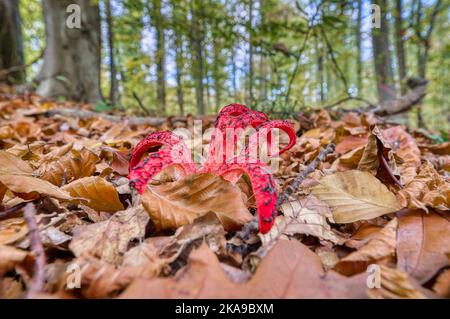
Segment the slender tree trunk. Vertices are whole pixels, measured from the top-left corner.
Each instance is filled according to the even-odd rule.
[[[406,93],[406,85],[405,81],[406,75],[406,58],[404,48],[404,42],[403,37],[404,33],[402,16],[403,8],[402,0],[396,0],[395,15],[395,40],[396,50],[398,69],[398,76],[402,95]]]
[[[215,111],[218,112],[221,106],[221,102],[222,88],[220,76],[219,72],[220,58],[220,49],[221,47],[219,43],[218,39],[213,39],[213,50],[214,54],[213,69],[214,86],[215,96]]]
[[[391,60],[389,40],[389,25],[386,18],[387,2],[386,0],[378,0],[373,2],[380,6],[380,24],[381,28],[372,28],[372,39],[374,63],[378,94],[378,98],[380,102],[395,98],[396,94]]]
[[[39,84],[37,91],[42,97],[65,97],[73,100],[96,103],[102,100],[100,88],[100,21],[98,4],[94,4],[88,0],[42,0],[45,19],[47,44],[44,55],[44,62],[36,80]],[[81,21],[80,28],[71,22],[76,21],[77,11],[67,17],[66,9],[73,4],[78,5],[80,9]]]
[[[175,39],[176,64],[176,74],[177,90],[176,88],[177,95],[177,99],[179,108],[179,112],[180,116],[184,116],[184,98],[182,82],[183,62],[183,44],[182,37],[178,30],[176,30]]]
[[[253,86],[254,70],[253,59],[253,53],[254,49],[253,42],[253,35],[252,37],[253,29],[252,31],[253,23],[253,0],[249,0],[249,19],[248,23],[249,29],[248,28],[249,38],[249,61],[248,59],[249,67],[248,83],[249,97],[249,101],[248,103],[250,107],[252,107],[254,103]]]
[[[164,20],[161,11],[161,0],[153,0],[153,14],[154,24],[156,31],[157,45],[155,56],[156,60],[157,72],[157,100],[161,109],[161,111],[164,115],[166,112],[166,90],[165,86],[166,82],[165,61],[165,43],[164,24]]]
[[[107,27],[108,46],[109,52],[110,81],[110,86],[109,99],[112,106],[116,106],[119,101],[119,91],[117,79],[117,71],[115,61],[114,39],[113,26],[113,22],[111,10],[111,4],[110,0],[105,0],[106,17]]]
[[[362,4],[362,0],[358,0],[357,7],[357,14],[356,35],[357,57],[357,85],[358,95],[362,95],[361,94],[363,88],[362,77],[362,29],[361,31],[362,25],[362,10],[363,12]]]
[[[204,38],[202,26],[198,20],[198,15],[197,8],[201,7],[201,3],[199,3],[195,0],[191,0],[190,4],[191,14],[191,30],[190,34],[191,44],[193,54],[193,77],[195,81],[195,89],[197,109],[197,115],[205,115],[204,94],[204,87],[203,80],[204,70],[203,61],[204,63],[203,45],[202,43]]]
[[[315,40],[315,46],[317,61],[317,80],[319,84],[319,94],[321,104],[325,99],[324,92],[324,81],[323,60],[323,56],[321,47],[317,38]]]
[[[238,98],[237,78],[237,72],[236,57],[235,53],[236,55],[234,44],[233,47],[231,49],[231,54],[232,74],[232,82],[234,99],[237,100]]]
[[[21,26],[21,19],[19,11],[19,0],[0,0],[0,70],[22,65],[24,64],[23,40]],[[0,78],[0,81],[5,81],[14,84],[25,82],[25,69],[23,69],[10,73],[3,78]]]

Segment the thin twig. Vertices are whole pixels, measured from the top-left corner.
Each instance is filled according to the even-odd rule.
[[[132,95],[137,102],[139,106],[144,112],[147,116],[150,116],[151,114],[149,110],[143,105],[142,101],[137,94],[136,94],[133,90]]]
[[[276,205],[277,210],[281,205],[285,201],[297,190],[301,183],[305,180],[307,176],[311,173],[317,168],[319,164],[325,160],[326,156],[334,151],[335,147],[334,143],[329,143],[326,148],[322,150],[316,158],[295,178],[293,182],[289,184],[285,190],[279,195]]]
[[[36,210],[34,204],[30,203],[25,206],[24,213],[24,218],[27,224],[28,228],[28,234],[30,242],[31,248],[35,256],[34,274],[32,279],[28,290],[27,297],[29,298],[40,292],[44,291],[45,279],[45,271],[46,259],[44,249],[41,240],[39,230],[36,219]]]
[[[36,58],[27,64],[25,64],[13,66],[7,69],[0,70],[0,78],[3,78],[7,76],[12,73],[20,71],[27,68],[36,63],[44,56],[45,49],[41,51],[41,53]]]
[[[26,205],[25,201],[24,203],[20,203],[16,205],[6,209],[4,211],[0,211],[0,221],[3,220],[15,217],[18,217],[22,215],[22,213],[20,210]]]

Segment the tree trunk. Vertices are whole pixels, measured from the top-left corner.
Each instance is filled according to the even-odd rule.
[[[231,49],[231,55],[232,73],[232,82],[234,99],[237,100],[238,100],[238,96],[237,79],[237,72],[236,55],[234,44]]]
[[[363,12],[362,4],[362,0],[358,0],[357,7],[357,16],[356,35],[357,57],[357,85],[358,95],[361,95],[362,90],[363,86],[362,81],[362,29],[361,31],[362,25],[362,10]]]
[[[153,0],[153,13],[154,25],[156,30],[157,46],[155,55],[157,68],[157,100],[161,109],[163,116],[166,111],[166,101],[165,76],[166,78],[165,69],[165,45],[164,24],[164,20],[161,11],[161,0]]]
[[[404,42],[403,37],[404,33],[403,24],[402,14],[403,10],[402,0],[396,0],[395,17],[395,40],[396,50],[398,69],[398,76],[402,95],[406,93],[406,85],[405,81],[406,75],[406,58],[404,48]]]
[[[253,47],[253,39],[252,35],[253,29],[252,31],[253,21],[253,0],[249,0],[249,19],[248,23],[249,43],[249,58],[248,62],[249,66],[248,86],[249,94],[249,99],[248,103],[250,107],[253,107],[254,102],[253,89],[253,75],[254,77],[253,52],[254,48]]]
[[[221,106],[222,85],[221,82],[219,71],[219,65],[222,63],[219,61],[220,57],[220,50],[221,48],[219,43],[217,39],[213,39],[213,49],[214,53],[213,66],[214,90],[215,94],[215,111],[218,112]]]
[[[184,116],[184,98],[182,82],[183,62],[183,48],[182,44],[183,44],[182,38],[180,33],[179,35],[179,30],[176,30],[175,38],[176,68],[176,78],[177,88],[176,90],[180,116]]]
[[[378,0],[373,2],[380,6],[380,24],[381,28],[372,28],[372,38],[373,52],[375,71],[378,94],[378,98],[380,102],[395,98],[396,94],[391,61],[389,39],[389,26],[386,17],[387,4],[385,0]]]
[[[100,21],[98,4],[93,4],[88,0],[42,0],[45,19],[47,44],[44,55],[44,63],[36,79],[39,84],[37,93],[45,97],[65,97],[72,100],[95,103],[102,100],[100,88]],[[77,10],[69,15],[66,22],[66,8],[72,4],[79,6],[81,17],[80,29],[75,25],[70,26],[71,15],[76,22]]]
[[[324,93],[324,79],[323,60],[323,56],[321,47],[317,38],[315,40],[315,48],[317,60],[317,80],[319,84],[319,93],[320,103],[324,102],[325,98]]]
[[[117,71],[115,63],[114,40],[113,27],[113,23],[111,9],[111,5],[110,0],[105,0],[106,17],[107,27],[108,46],[109,52],[110,81],[110,91],[109,96],[110,102],[112,106],[116,106],[118,103],[120,98],[119,95],[119,91],[117,79]]]
[[[204,37],[202,27],[198,20],[197,7],[201,7],[201,3],[196,3],[198,2],[195,0],[190,1],[191,17],[191,30],[190,35],[193,59],[193,77],[195,81],[195,88],[197,111],[197,115],[205,115],[204,94],[204,86],[203,82],[204,68],[203,63],[204,61],[203,46],[202,42]]]
[[[24,63],[23,42],[21,26],[21,19],[19,11],[19,0],[0,0],[0,70],[23,65]],[[5,81],[12,84],[17,84],[25,81],[25,68],[12,72],[11,72],[4,76],[4,78],[0,78],[0,81]]]

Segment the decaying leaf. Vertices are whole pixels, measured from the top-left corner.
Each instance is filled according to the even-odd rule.
[[[66,182],[70,182],[75,179],[90,176],[95,172],[95,165],[99,157],[84,147],[81,151],[73,149],[60,158],[54,161],[45,163],[39,167],[38,174],[39,177],[48,181],[55,185],[59,186],[62,184],[63,178]]]
[[[356,251],[341,259],[336,265],[334,269],[342,274],[349,275],[366,271],[368,264],[390,262],[395,255],[397,230],[398,222],[396,218],[389,222],[386,226],[373,235],[372,239]]]
[[[435,284],[433,286],[433,291],[440,295],[440,296],[450,298],[450,269],[448,269],[444,271],[437,277]]]
[[[450,209],[450,183],[446,181],[440,176],[429,162],[425,162],[419,169],[419,173],[406,185],[404,189],[400,190],[397,196],[398,200],[402,203],[402,205],[411,208],[420,208],[428,212],[428,207],[431,207],[446,210]]]
[[[395,196],[378,179],[368,172],[353,170],[335,173],[324,177],[319,181],[319,185],[312,188],[312,193],[321,200],[327,203],[331,209],[336,223],[349,223],[357,221],[370,219],[390,213],[394,212],[401,208],[398,203]]]
[[[380,281],[381,287],[377,287],[369,289],[368,294],[370,298],[377,299],[424,299],[428,297],[424,294],[421,290],[419,285],[411,280],[406,273],[394,268],[392,268],[382,265],[380,268],[380,274],[381,276]]]
[[[142,206],[136,206],[123,211],[118,212],[111,216],[111,218],[105,221],[75,228],[74,233],[74,237],[70,243],[69,247],[77,257],[88,255],[96,256],[107,262],[114,264],[118,264],[122,261],[123,255],[128,249],[128,246],[131,240],[142,238],[145,233],[145,228],[148,221],[148,217]]]
[[[299,242],[293,241],[280,240],[262,261],[253,277],[247,283],[237,284],[231,281],[223,270],[216,256],[204,245],[197,250],[191,253],[186,271],[178,273],[174,278],[148,280],[136,279],[121,296],[121,298],[221,298],[225,299],[248,298],[364,298],[366,286],[364,274],[348,278],[331,271],[325,274],[322,268],[320,258]]]
[[[450,253],[450,222],[445,218],[433,212],[428,213],[418,210],[407,210],[398,214],[399,223],[397,239],[397,252],[398,268],[407,273],[421,283],[425,283],[442,268],[449,265],[449,260],[446,254]]]
[[[31,198],[36,198],[40,195],[45,195],[59,199],[64,200],[71,200],[72,198],[69,193],[44,180],[37,178],[29,176],[23,175],[0,175],[0,182],[6,187],[12,191],[19,194],[23,194],[26,199]]]
[[[28,163],[24,161],[20,158],[13,155],[5,151],[0,150],[0,175],[22,175],[31,176],[33,172],[33,168]]]
[[[310,195],[303,198],[300,198],[294,201],[290,201],[285,203],[280,207],[286,219],[286,226],[282,232],[289,235],[298,234],[307,234],[315,236],[321,239],[328,240],[336,244],[341,243],[345,240],[332,231],[330,226],[327,222],[327,218],[332,220],[332,214],[327,204],[318,200],[314,195]]]
[[[175,229],[183,225],[190,223],[196,218],[205,214],[211,211],[217,214],[226,229],[231,230],[236,229],[243,224],[251,220],[252,216],[249,212],[245,204],[245,197],[238,187],[234,186],[220,177],[213,174],[195,174],[186,177],[181,180],[157,186],[148,186],[147,190],[141,196],[143,205],[149,214],[157,229]]]
[[[98,211],[115,212],[124,209],[123,204],[120,202],[118,194],[113,185],[102,178],[97,176],[91,176],[76,180],[62,188],[62,190],[66,191],[76,198],[80,198],[86,200],[84,204]]]
[[[12,247],[4,245],[0,245],[0,276],[13,269],[17,265],[22,263],[28,255],[29,254],[25,251]]]
[[[16,218],[11,218],[1,221],[0,222],[0,245],[4,245],[11,244],[20,240],[24,238],[28,234],[28,229],[25,221],[21,216]]]

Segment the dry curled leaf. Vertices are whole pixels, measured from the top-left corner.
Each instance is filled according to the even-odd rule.
[[[22,263],[28,255],[29,254],[25,251],[12,247],[0,244],[0,276],[13,269],[17,265]]]
[[[374,263],[386,262],[391,261],[395,255],[397,230],[398,222],[396,218],[389,222],[386,226],[373,235],[371,239],[364,245],[354,252],[341,259],[335,266],[334,269],[343,274],[350,275],[366,271],[368,265]]]
[[[437,277],[435,284],[433,286],[433,291],[440,295],[440,296],[450,298],[450,269],[448,269],[444,271]]]
[[[30,164],[20,158],[5,151],[0,150],[0,175],[22,175],[31,176],[33,172],[33,169]]]
[[[20,240],[24,238],[28,234],[28,229],[25,220],[21,216],[16,218],[11,218],[1,221],[0,222],[0,245],[4,245],[11,244]]]
[[[21,175],[0,175],[0,182],[7,188],[14,192],[19,194],[26,199],[36,198],[40,195],[46,195],[55,198],[63,200],[69,200],[73,199],[68,192],[63,189],[61,189],[47,181],[37,178],[29,176]]]
[[[120,202],[118,194],[113,185],[101,177],[95,176],[91,176],[76,180],[61,188],[69,193],[74,197],[83,199],[87,201],[85,205],[98,211],[115,212],[124,209],[123,204]]]
[[[419,172],[403,189],[399,191],[397,197],[401,204],[410,208],[420,208],[428,212],[428,207],[431,207],[446,210],[450,209],[450,183],[444,180],[444,178],[438,174],[432,165],[428,161],[419,168]]]
[[[368,172],[353,170],[335,173],[324,177],[320,180],[318,185],[312,188],[312,193],[321,200],[327,203],[331,209],[336,223],[349,223],[361,220],[366,220],[397,211],[400,207],[394,195],[378,179]]]
[[[332,220],[332,214],[327,204],[318,200],[314,195],[310,195],[303,198],[300,198],[294,201],[290,201],[282,204],[281,209],[286,219],[286,226],[282,232],[289,235],[298,234],[306,234],[315,236],[321,239],[328,240],[336,244],[342,243],[345,240],[332,231],[330,226],[327,222],[327,218]]]
[[[359,275],[349,278],[331,271],[325,274],[319,257],[299,242],[293,241],[280,240],[262,261],[253,277],[247,282],[240,284],[233,283],[223,269],[217,258],[205,244],[190,254],[187,270],[178,273],[174,278],[159,278],[151,280],[136,279],[120,297],[125,298],[217,298],[224,299],[249,298],[364,298],[366,288],[365,275]]]
[[[80,178],[90,176],[95,172],[95,165],[99,157],[84,147],[80,151],[73,149],[60,158],[54,161],[46,163],[40,166],[38,172],[39,177],[48,181],[55,185],[61,186],[63,179],[67,182]]]
[[[369,289],[368,292],[369,297],[373,299],[424,299],[428,297],[421,291],[420,286],[415,283],[409,278],[407,274],[397,269],[388,267],[383,265],[380,268],[380,276],[381,274],[380,282],[381,286]]]
[[[402,177],[403,183],[408,183],[416,174],[416,168],[420,166],[421,162],[420,155],[420,151],[414,138],[404,130],[404,128],[400,126],[396,126],[388,129],[382,130],[382,135],[388,144],[389,143],[393,151],[403,162],[399,167],[399,171]]]
[[[157,186],[148,186],[147,190],[142,194],[141,198],[143,205],[149,214],[157,230],[168,229],[175,229],[183,225],[190,223],[196,218],[212,211],[217,214],[222,223],[227,230],[232,230],[251,220],[252,216],[249,212],[245,204],[245,197],[238,187],[213,174],[195,174],[186,177],[178,181],[167,183]]]
[[[145,228],[148,221],[148,217],[141,205],[118,212],[111,216],[108,220],[101,222],[75,228],[74,235],[69,247],[77,257],[88,255],[96,256],[109,263],[116,264],[121,263],[124,253],[128,250],[128,246],[131,240],[144,237],[145,232]]]

